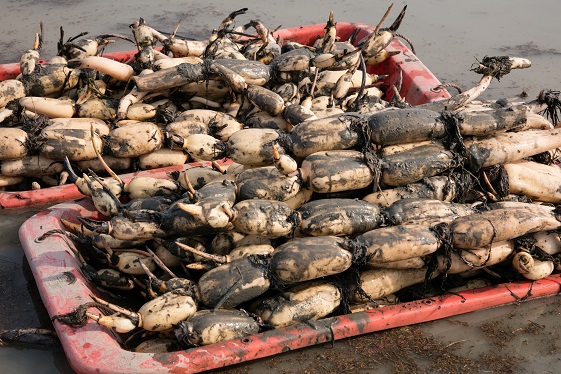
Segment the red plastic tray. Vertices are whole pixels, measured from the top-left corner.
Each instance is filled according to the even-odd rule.
[[[388,50],[398,50],[402,52],[390,58],[375,68],[369,67],[369,73],[390,75],[385,84],[390,85],[396,84],[398,79],[398,73],[401,69],[403,78],[401,94],[411,105],[417,105],[438,100],[449,98],[449,94],[445,89],[435,93],[433,89],[440,84],[438,80],[424,64],[398,39],[394,38]],[[74,185],[68,185],[37,190],[12,192],[0,192],[0,209],[10,209],[61,202],[82,197]],[[308,45],[312,45],[318,36],[323,35],[325,24],[312,25],[278,30],[274,34],[286,41],[293,41]],[[358,28],[357,41],[372,32],[375,27],[363,24],[343,22],[337,22],[337,33],[341,40],[347,40],[354,31]],[[15,78],[20,72],[19,63],[0,64],[0,80]],[[149,171],[144,171],[124,176],[124,178],[140,175],[165,175],[165,171],[181,170],[181,166],[162,169],[157,169]],[[130,59],[137,51],[106,53],[104,56],[123,61]]]
[[[561,291],[561,275],[554,275],[536,282],[522,281],[481,288],[452,295],[445,295],[317,321],[312,324],[301,324],[293,327],[269,331],[244,338],[192,349],[162,354],[135,353],[122,349],[119,338],[108,329],[90,321],[83,328],[74,328],[55,321],[54,325],[70,364],[79,373],[124,373],[199,372],[281,353],[287,351],[377,331],[439,319],[483,309],[556,294]],[[92,301],[88,294],[100,294],[97,290],[85,280],[79,269],[79,264],[71,254],[65,240],[60,235],[54,235],[36,244],[35,239],[50,229],[61,229],[60,218],[72,219],[77,215],[100,219],[88,200],[77,202],[62,203],[33,216],[20,227],[19,236],[49,316],[70,312],[83,303]]]

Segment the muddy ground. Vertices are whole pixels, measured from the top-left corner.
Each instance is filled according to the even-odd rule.
[[[556,373],[561,359],[561,343],[558,326],[561,310],[561,297],[552,297],[461,315],[433,322],[376,333],[288,353],[217,371],[223,373],[260,373],[266,370],[282,373],[331,373],[352,372],[385,373],[395,372]],[[495,99],[527,93],[532,99],[544,88],[560,90],[561,47],[558,37],[561,28],[558,21],[561,5],[555,0],[535,2],[505,0],[490,2],[479,0],[460,2],[428,0],[412,2],[397,1],[390,20],[404,4],[408,5],[406,17],[399,31],[411,39],[419,57],[442,82],[454,83],[466,90],[479,79],[470,69],[472,64],[485,56],[510,54],[528,58],[534,63],[531,69],[514,72],[493,83],[482,98]],[[158,4],[144,0],[112,2],[68,1],[4,0],[0,20],[2,27],[0,63],[16,62],[21,53],[31,47],[40,20],[45,24],[44,57],[55,55],[60,26],[64,27],[66,38],[87,30],[92,35],[120,33],[130,36],[129,24],[140,16],[161,31],[170,31],[181,18],[180,34],[198,39],[206,38],[225,15],[234,10],[249,7],[248,18],[258,18],[271,28],[324,23],[331,8],[336,20],[376,24],[390,2],[358,0],[352,2],[290,1],[276,3],[252,1],[208,1],[204,3],[173,0]],[[37,210],[0,213],[0,330],[50,326],[17,236],[19,225]],[[0,348],[0,372],[5,373],[73,373],[61,349],[7,345]],[[106,51],[132,49],[124,42],[117,42]]]

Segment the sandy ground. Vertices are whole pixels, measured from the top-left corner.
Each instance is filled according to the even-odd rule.
[[[290,353],[224,370],[221,372],[260,373],[272,367],[275,372],[334,372],[490,372],[541,373],[556,372],[561,358],[561,345],[557,325],[561,311],[559,296],[481,311],[416,326],[378,333]],[[469,70],[472,64],[483,57],[506,54],[529,58],[534,65],[530,69],[512,72],[499,82],[494,81],[483,97],[487,99],[516,96],[525,91],[532,99],[543,88],[558,90],[561,84],[561,52],[558,17],[561,6],[556,0],[541,1],[537,4],[525,1],[486,1],[452,2],[430,0],[410,2],[397,1],[390,20],[404,4],[408,4],[407,15],[399,31],[413,41],[418,56],[441,81],[457,84],[464,89],[471,87],[479,77]],[[179,34],[203,40],[227,13],[248,6],[247,18],[259,19],[271,28],[304,25],[325,22],[329,11],[333,9],[336,21],[351,21],[376,24],[390,3],[359,0],[351,3],[315,1],[274,3],[254,1],[208,1],[204,3],[174,0],[159,4],[143,0],[119,2],[4,0],[0,20],[2,30],[0,64],[18,61],[20,54],[31,46],[41,20],[45,26],[44,58],[55,55],[60,26],[64,27],[66,38],[87,30],[93,36],[105,33],[119,33],[130,36],[129,24],[140,16],[161,31],[169,31],[182,19]],[[0,212],[0,330],[30,327],[48,326],[48,321],[17,236],[18,226],[36,211]],[[6,346],[0,348],[0,371],[4,373],[73,373],[61,350]],[[130,49],[130,45],[120,41],[106,51]]]

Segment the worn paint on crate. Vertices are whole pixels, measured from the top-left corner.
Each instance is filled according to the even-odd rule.
[[[52,204],[64,201],[79,199],[85,197],[78,190],[74,184],[69,184],[65,185],[36,190],[13,192],[0,192],[0,209],[14,209],[32,206],[38,206],[46,204]],[[142,176],[158,178],[166,178],[167,173],[175,171],[182,171],[192,167],[211,166],[211,162],[193,162],[193,163],[156,169],[141,171],[120,175],[121,179],[126,183],[138,176]],[[221,160],[216,163],[224,166],[230,164],[231,160]]]

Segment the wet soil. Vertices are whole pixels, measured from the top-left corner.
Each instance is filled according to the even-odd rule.
[[[437,321],[379,332],[287,353],[214,371],[218,373],[260,373],[271,370],[280,373],[384,373],[403,372],[426,373],[557,373],[561,358],[561,344],[558,325],[561,312],[561,297],[556,296],[456,316]],[[399,31],[413,41],[418,56],[442,82],[455,83],[465,90],[477,82],[479,77],[470,71],[471,65],[485,56],[510,54],[528,58],[534,63],[531,69],[514,72],[493,83],[482,98],[486,99],[516,96],[525,91],[532,99],[544,88],[559,90],[560,84],[561,48],[558,43],[559,27],[558,17],[561,6],[557,0],[545,0],[538,3],[516,0],[450,2],[429,0],[421,2],[396,1],[390,20],[408,3],[407,15]],[[336,20],[376,24],[389,4],[360,0],[352,2],[315,1],[271,3],[254,1],[208,1],[204,3],[174,0],[159,4],[146,0],[94,3],[87,1],[52,0],[5,0],[0,18],[2,29],[0,63],[16,62],[24,51],[32,46],[35,32],[39,32],[39,20],[45,24],[44,58],[55,55],[60,26],[64,27],[65,39],[86,30],[93,36],[105,33],[118,33],[130,36],[129,24],[140,16],[159,30],[170,31],[182,19],[179,34],[203,40],[227,13],[248,6],[248,18],[258,18],[271,28],[324,23],[331,8]],[[19,225],[40,209],[0,212],[0,330],[34,327],[51,328],[50,324],[17,236]],[[63,353],[59,348],[24,345],[2,345],[0,340],[0,372],[5,373],[74,373]],[[129,50],[132,45],[118,41],[106,51]]]
[[[551,373],[555,372],[554,365],[558,364],[561,357],[559,334],[554,321],[558,317],[561,304],[561,299],[555,297],[491,309],[422,324],[402,327],[370,334],[316,347],[230,368],[213,371],[217,373],[230,373],[234,374],[257,373],[269,367],[280,373],[292,373],[291,365],[296,365],[307,373],[339,373],[343,372],[396,373]]]

